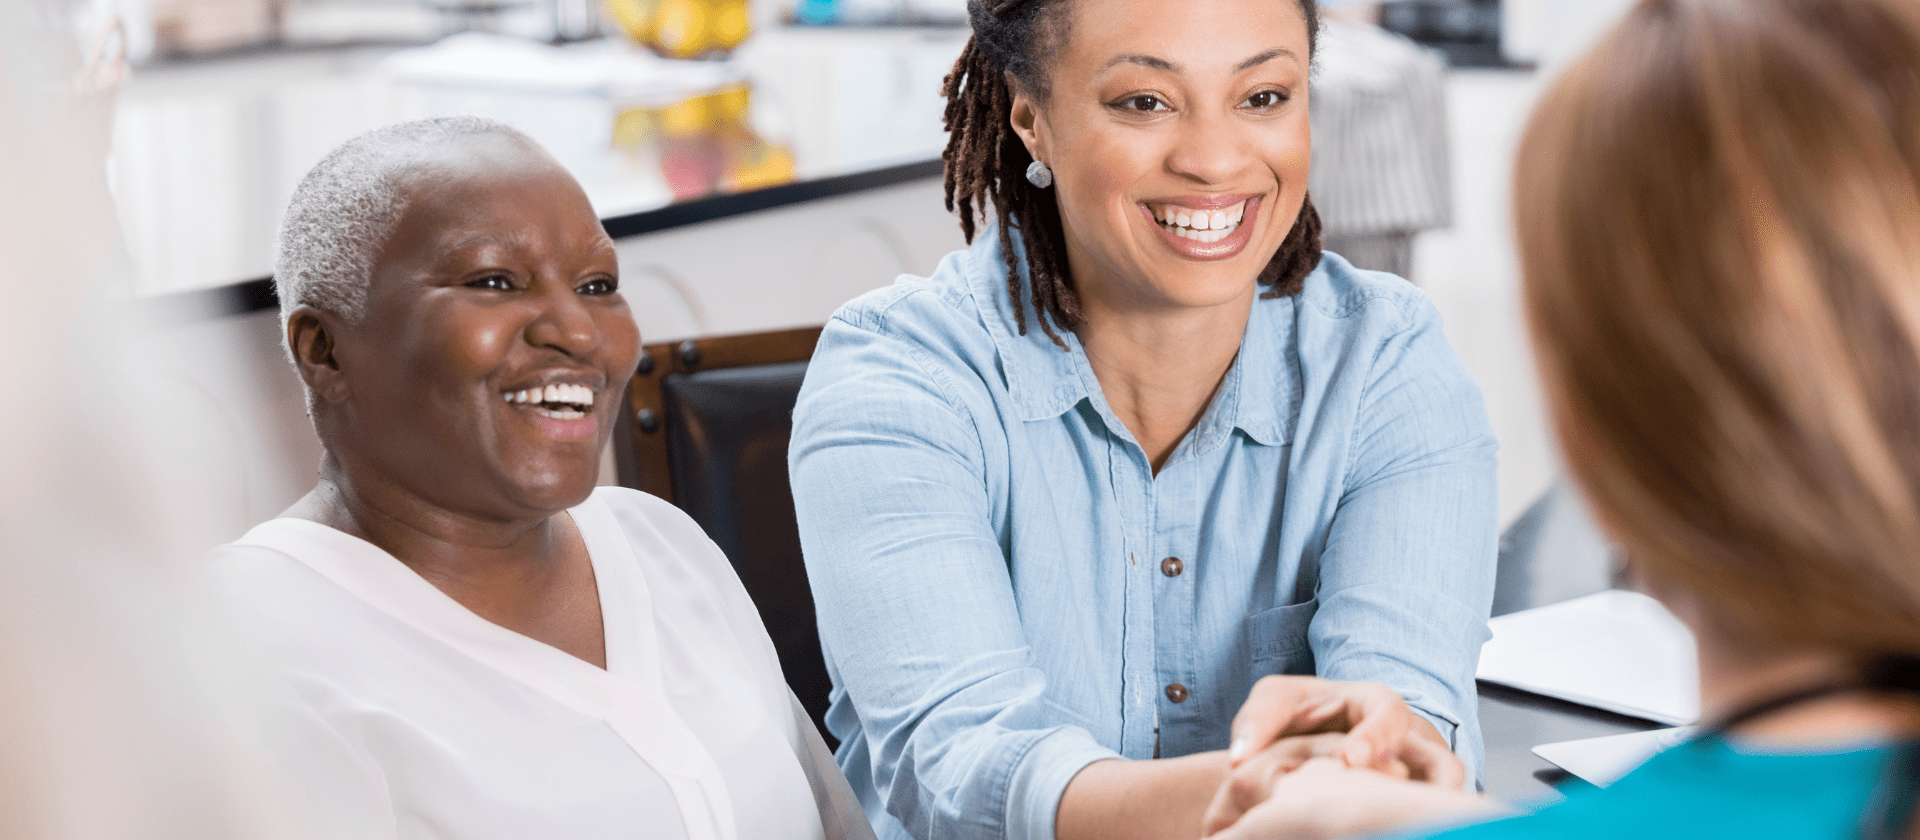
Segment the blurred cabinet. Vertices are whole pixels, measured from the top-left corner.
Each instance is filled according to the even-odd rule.
[[[927,275],[945,253],[965,246],[956,219],[944,210],[940,179],[928,178],[618,240],[623,289],[647,343],[822,324],[848,299],[893,281],[900,273]]]

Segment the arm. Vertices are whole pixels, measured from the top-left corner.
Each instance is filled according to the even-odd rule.
[[[864,746],[865,762],[842,755],[855,784],[916,836],[951,838],[1051,838],[1062,790],[1089,762],[1118,757],[1046,705],[1047,678],[1030,661],[1004,553],[995,528],[981,437],[958,394],[957,375],[932,356],[929,342],[907,341],[836,319],[823,333],[797,408],[790,463],[798,521],[824,646],[858,717]]]
[[[1061,799],[1056,826],[1058,840],[1149,840],[1173,840],[1198,837],[1205,810],[1228,773],[1226,753],[1215,751],[1168,759],[1141,761],[1095,761],[1074,777]]]
[[[1394,688],[1467,764],[1471,778],[1479,776],[1480,754],[1474,673],[1490,607],[1497,550],[1495,442],[1476,386],[1443,336],[1437,312],[1421,298],[1404,328],[1381,345],[1359,400],[1344,490],[1319,561],[1319,607],[1308,633],[1323,679],[1378,682]]]

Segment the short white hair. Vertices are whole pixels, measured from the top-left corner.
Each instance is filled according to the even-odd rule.
[[[332,151],[306,174],[294,192],[281,225],[273,280],[280,305],[283,343],[288,315],[296,306],[307,304],[354,324],[364,317],[375,261],[406,209],[411,174],[440,158],[440,153],[459,141],[479,135],[508,136],[539,148],[528,136],[504,123],[479,117],[460,116],[418,120],[386,126],[355,137]]]

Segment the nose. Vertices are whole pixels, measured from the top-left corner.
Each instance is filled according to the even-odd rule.
[[[1245,127],[1236,125],[1229,114],[1217,113],[1218,109],[1196,109],[1184,116],[1174,134],[1172,148],[1168,150],[1166,164],[1170,172],[1203,185],[1224,184],[1241,171],[1250,158],[1249,147],[1240,133]]]
[[[537,284],[537,294],[531,298],[538,309],[525,331],[527,342],[536,347],[551,348],[571,357],[582,357],[598,347],[603,340],[602,331],[580,295],[566,279],[542,279]]]

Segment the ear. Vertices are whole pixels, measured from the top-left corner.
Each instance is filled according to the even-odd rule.
[[[338,320],[328,313],[309,305],[299,305],[289,313],[286,325],[286,339],[301,378],[320,400],[329,403],[343,402],[351,392],[336,357],[336,342],[340,333]]]
[[[1012,129],[1022,142],[1034,160],[1051,165],[1050,158],[1047,154],[1043,115],[1035,98],[1025,91],[1012,74],[1007,73],[1006,83],[1012,96],[1009,118]]]

